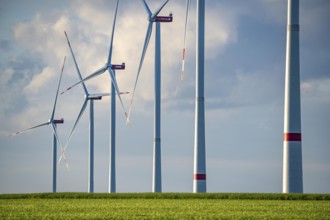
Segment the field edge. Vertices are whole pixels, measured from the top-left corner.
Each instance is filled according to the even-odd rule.
[[[0,194],[0,199],[224,199],[247,200],[330,200],[330,194],[300,194],[266,193],[196,193],[131,193],[90,193],[68,192],[60,192],[58,193],[38,193],[16,194]]]

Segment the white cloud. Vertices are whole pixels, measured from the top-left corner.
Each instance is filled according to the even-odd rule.
[[[208,13],[207,11],[206,15],[205,46],[205,50],[207,51],[206,58],[215,58],[218,54],[222,52],[227,45],[231,43],[235,43],[237,39],[237,34],[238,18],[241,13],[240,9],[235,9],[221,4],[217,4],[216,7],[208,8]]]
[[[48,121],[51,115],[52,106],[48,104],[48,106],[43,103],[39,103],[41,104],[35,104],[24,110],[24,112],[18,113],[16,114],[14,118],[12,118],[11,123],[15,125],[16,129],[17,130],[21,130],[38,125],[39,124],[44,123]]]
[[[55,78],[55,71],[50,67],[45,67],[40,74],[34,75],[32,79],[28,85],[23,89],[24,93],[26,96],[35,95],[43,91],[41,90],[48,87],[48,86],[56,81]]]

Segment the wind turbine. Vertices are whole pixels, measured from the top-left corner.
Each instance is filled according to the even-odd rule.
[[[52,113],[50,119],[46,122],[18,132],[12,134],[11,136],[15,136],[32,130],[36,128],[41,127],[47,125],[51,125],[51,126],[53,133],[53,177],[52,188],[53,192],[56,192],[57,184],[57,162],[56,164],[57,158],[57,143],[60,145],[61,149],[61,153],[64,158],[66,166],[68,167],[64,153],[63,148],[59,139],[57,131],[57,124],[61,124],[65,123],[63,118],[59,119],[54,119],[55,115],[56,106],[58,97],[59,89],[61,82],[63,72],[66,59],[66,57],[64,57],[63,65],[61,71],[60,77],[56,94],[53,108]]]
[[[85,81],[93,78],[104,73],[104,72],[108,70],[110,76],[112,81],[111,86],[111,95],[112,93],[111,100],[110,127],[111,131],[110,136],[110,153],[109,160],[110,158],[109,165],[109,186],[108,188],[109,192],[115,192],[116,190],[115,164],[115,120],[116,114],[115,94],[117,94],[120,101],[120,103],[125,115],[127,124],[129,124],[128,116],[126,112],[121,98],[121,94],[127,94],[127,92],[121,93],[118,86],[115,76],[115,70],[125,70],[125,63],[119,64],[111,64],[112,52],[113,41],[114,37],[114,33],[116,22],[119,0],[117,0],[113,24],[112,29],[112,34],[110,40],[110,44],[108,57],[107,62],[104,67],[101,68],[96,71],[65,90],[61,94],[69,90],[79,84]]]
[[[136,79],[131,100],[129,112],[129,117],[132,108],[133,100],[138,80],[143,63],[144,59],[148,46],[152,32],[154,22],[156,23],[155,44],[155,93],[154,116],[154,142],[153,165],[153,179],[152,192],[162,192],[161,177],[161,134],[160,130],[161,126],[161,54],[160,23],[163,22],[172,22],[173,18],[171,13],[169,16],[157,16],[163,8],[168,2],[169,0],[162,4],[160,8],[153,14],[145,0],[143,0],[144,5],[148,15],[147,20],[148,18],[149,23],[146,35],[143,49],[140,62]]]
[[[303,182],[302,159],[301,117],[300,102],[300,80],[299,35],[299,0],[288,0],[287,36],[286,57],[285,97],[284,118],[284,133],[283,156],[283,193],[303,193]]]

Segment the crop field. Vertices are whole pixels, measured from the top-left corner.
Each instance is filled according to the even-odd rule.
[[[42,194],[22,194],[0,195],[0,219],[330,219],[330,195],[326,194],[320,194],[316,195],[308,194],[248,194],[212,193],[200,194],[178,193],[164,193],[160,194],[144,193],[129,193],[107,194],[95,193],[91,194],[83,193],[46,193]]]

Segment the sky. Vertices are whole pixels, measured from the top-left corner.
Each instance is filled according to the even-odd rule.
[[[282,181],[284,93],[287,0],[248,0],[216,1],[206,0],[205,60],[205,100],[207,192],[282,192]],[[116,1],[61,0],[57,1],[29,0],[0,0],[0,193],[17,193],[50,192],[52,188],[52,129],[46,126],[14,137],[7,137],[12,133],[45,122],[50,118],[64,56],[67,58],[61,85],[61,91],[79,80],[63,31],[68,33],[82,75],[86,76],[106,64]],[[185,79],[181,81],[181,67],[185,14],[185,0],[171,0],[162,11],[161,15],[173,14],[173,22],[161,24],[162,64],[162,120],[161,124],[162,156],[162,183],[164,192],[193,192],[193,171],[195,88],[195,23],[196,1],[192,1],[187,37],[187,51]],[[300,53],[303,177],[305,193],[330,193],[330,31],[328,27],[330,4],[329,0],[300,0]],[[126,127],[124,115],[117,99],[117,146],[117,192],[150,192],[152,188],[153,118],[154,82],[154,35],[152,35],[136,91],[131,117],[131,127]],[[132,92],[147,28],[147,14],[141,1],[120,0],[114,40],[113,63],[126,63],[126,70],[116,72],[120,91]],[[66,153],[70,169],[66,169],[63,163],[59,164],[57,188],[59,192],[87,192],[89,122],[87,109],[73,136]],[[108,181],[110,105],[109,97],[95,102],[95,192],[107,192]],[[59,97],[56,112],[56,118],[64,118],[65,123],[57,127],[62,144],[66,142],[84,100],[82,87],[77,87]],[[90,93],[109,92],[110,82],[109,76],[105,74],[85,83]],[[152,11],[158,9],[163,0],[148,1]],[[124,103],[127,109],[132,95],[122,95]]]

